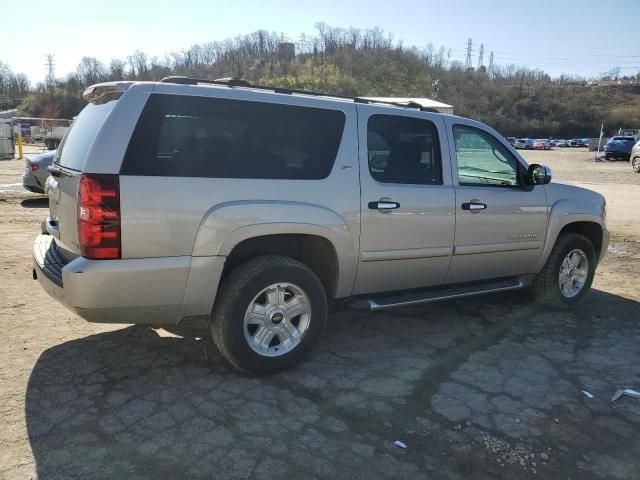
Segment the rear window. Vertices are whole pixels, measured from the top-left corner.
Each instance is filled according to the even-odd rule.
[[[55,163],[72,170],[81,171],[84,165],[85,157],[99,130],[117,102],[115,101],[110,101],[101,105],[89,104],[84,108],[74,121],[71,128],[66,135],[58,148]]]
[[[275,179],[322,179],[328,176],[335,162],[345,123],[345,113],[335,110],[246,101],[156,94],[151,96],[140,118],[128,147],[121,171],[124,175]]]

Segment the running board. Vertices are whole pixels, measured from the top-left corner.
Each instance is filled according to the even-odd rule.
[[[357,298],[347,302],[346,306],[353,309],[370,311],[409,306],[418,304],[458,298],[469,296],[520,289],[524,287],[523,281],[519,279],[508,279],[478,284],[447,288],[441,288],[434,290],[382,296],[371,298]]]

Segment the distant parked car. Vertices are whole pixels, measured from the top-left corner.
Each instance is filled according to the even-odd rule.
[[[640,140],[632,149],[630,157],[631,159],[630,161],[633,169],[635,173],[640,173]]]
[[[509,144],[514,145],[517,139],[515,138],[517,137],[505,137],[505,138]]]
[[[549,150],[551,149],[551,145],[546,141],[542,140],[535,140],[533,144],[533,149],[536,150]]]
[[[636,138],[629,136],[615,136],[610,139],[604,147],[605,157],[608,160],[614,159],[615,160],[630,160],[631,156],[631,152],[636,142]]]
[[[44,186],[49,173],[47,167],[51,165],[56,152],[56,149],[30,157],[26,157],[26,166],[23,175],[23,185],[25,189],[35,193],[45,193]]]
[[[533,149],[534,144],[533,140],[528,138],[523,138],[525,139],[517,139],[514,144],[515,149]]]

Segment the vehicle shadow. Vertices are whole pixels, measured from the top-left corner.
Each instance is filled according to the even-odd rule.
[[[430,397],[467,356],[505,341],[524,342],[526,338],[564,328],[574,329],[576,321],[585,325],[577,348],[587,348],[590,335],[595,335],[594,322],[605,321],[612,331],[619,328],[635,334],[640,341],[640,331],[630,329],[632,318],[640,318],[639,302],[594,290],[584,304],[571,313],[550,312],[529,302],[522,293],[498,294],[377,313],[341,311],[332,314],[325,336],[309,360],[293,371],[266,377],[252,377],[238,373],[227,366],[209,341],[161,335],[144,327],[129,327],[62,343],[43,352],[33,368],[26,391],[26,426],[39,478],[209,478],[254,477],[321,476],[330,477],[377,476],[390,468],[402,472],[402,462],[389,465],[353,454],[353,444],[365,452],[382,448],[385,434],[383,423],[428,414]],[[427,458],[409,451],[417,465]],[[528,323],[535,323],[537,329],[528,332]],[[553,389],[541,381],[539,389]]]
[[[38,197],[36,198],[31,198],[23,199],[19,204],[24,208],[48,208],[49,204],[49,200],[48,197]]]

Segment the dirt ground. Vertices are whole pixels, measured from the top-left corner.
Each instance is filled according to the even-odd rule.
[[[94,325],[82,320],[48,297],[31,277],[31,243],[46,212],[46,202],[19,189],[22,161],[0,161],[0,479],[128,478],[322,478],[544,479],[640,478],[640,399],[624,397],[612,404],[610,397],[620,387],[640,388],[640,214],[636,208],[640,194],[640,175],[634,174],[627,162],[595,163],[588,151],[567,149],[548,152],[525,152],[528,161],[551,165],[555,179],[574,182],[604,193],[608,201],[608,223],[613,237],[609,254],[599,267],[591,293],[583,304],[571,312],[555,312],[532,304],[525,293],[500,294],[371,314],[347,311],[332,313],[328,331],[310,359],[294,371],[265,378],[249,378],[228,369],[206,340],[178,338],[165,332],[119,325]],[[403,441],[407,449],[393,445],[395,440]],[[588,390],[595,398],[589,399],[580,390]]]

